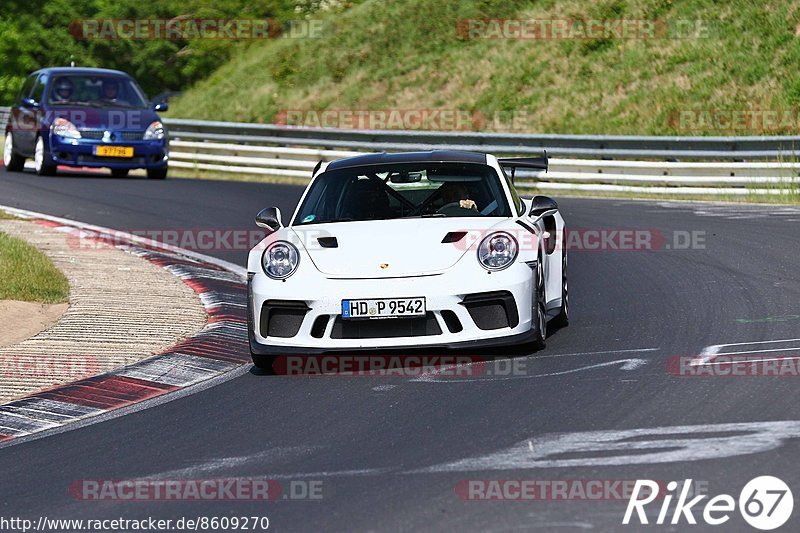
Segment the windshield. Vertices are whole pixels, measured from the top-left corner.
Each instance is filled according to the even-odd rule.
[[[141,108],[147,107],[147,103],[143,94],[136,84],[129,78],[120,76],[61,75],[54,78],[48,93],[48,102],[53,105],[75,105]]]
[[[312,185],[295,218],[295,225],[372,220],[382,220],[419,217],[509,217],[511,213],[496,171],[487,165],[454,163],[381,165],[339,169],[321,174]]]

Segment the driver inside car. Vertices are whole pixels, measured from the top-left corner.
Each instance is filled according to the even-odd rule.
[[[454,182],[446,182],[438,191],[444,203],[440,210],[451,207],[455,207],[463,209],[469,209],[477,211],[478,209],[476,202],[470,198],[470,193],[468,188],[464,183]]]
[[[65,102],[69,101],[72,96],[74,88],[72,83],[69,79],[63,78],[56,82],[54,89],[54,100],[57,102]]]

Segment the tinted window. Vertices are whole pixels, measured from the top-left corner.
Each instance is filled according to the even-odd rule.
[[[423,217],[509,217],[511,213],[497,173],[489,166],[478,164],[450,163],[407,163],[401,164],[345,168],[323,173],[314,182],[299,209],[295,224],[304,224]]]
[[[28,77],[25,81],[18,95],[17,101],[21,101],[24,98],[29,96],[34,85],[37,75],[34,74]]]
[[[47,80],[48,76],[45,74],[41,74],[38,78],[35,83],[32,91],[30,95],[35,101],[41,103],[43,99],[45,87]]]
[[[130,78],[110,75],[59,75],[54,77],[48,92],[48,103],[55,105],[76,105],[141,108],[147,107],[146,99],[140,89]]]

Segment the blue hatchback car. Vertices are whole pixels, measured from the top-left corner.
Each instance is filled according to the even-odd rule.
[[[11,111],[5,131],[4,163],[8,171],[21,171],[26,159],[32,158],[38,175],[53,175],[59,165],[74,167],[108,167],[114,177],[126,177],[130,169],[146,168],[148,178],[163,179],[167,177],[168,149],[168,134],[157,113],[168,109],[165,103],[151,105],[134,79],[124,72],[107,69],[63,67],[42,69],[31,74],[26,80]]]

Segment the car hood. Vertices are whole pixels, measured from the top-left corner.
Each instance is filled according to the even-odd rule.
[[[53,106],[48,115],[50,124],[58,117],[65,118],[71,122],[79,129],[99,129],[115,131],[143,131],[153,122],[161,119],[152,109],[132,109],[128,107],[110,107],[62,106]]]
[[[291,227],[292,231],[302,243],[317,269],[328,277],[343,278],[390,278],[438,274],[452,267],[493,228],[508,219],[502,218],[477,218],[417,218],[380,221],[348,222]],[[461,233],[465,234],[455,242],[443,242],[448,234],[454,239]],[[332,247],[331,238],[335,238],[336,247]]]

